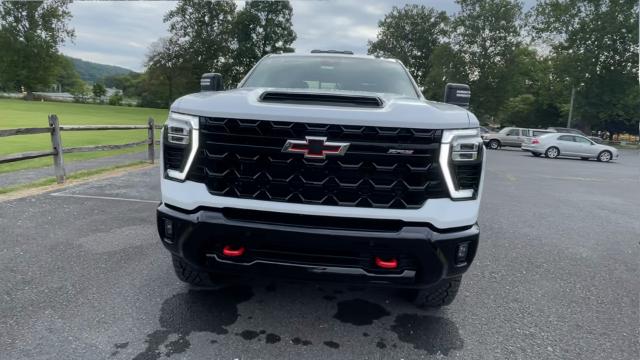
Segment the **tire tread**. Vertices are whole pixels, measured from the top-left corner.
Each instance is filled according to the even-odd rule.
[[[414,300],[414,304],[419,307],[440,307],[450,305],[454,300],[460,288],[462,276],[444,280],[433,288],[426,290],[418,290]]]
[[[172,261],[175,272],[177,276],[181,281],[194,285],[208,285],[208,275],[207,273],[196,270],[183,260],[176,256],[172,256]]]

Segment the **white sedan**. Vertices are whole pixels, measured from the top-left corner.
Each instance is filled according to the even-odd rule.
[[[558,133],[550,133],[539,137],[526,139],[522,146],[522,150],[531,152],[535,156],[541,156],[543,153],[547,158],[568,157],[576,157],[584,160],[593,159],[603,162],[607,162],[613,159],[618,159],[619,153],[616,148],[602,144],[598,144],[583,136],[574,134]]]

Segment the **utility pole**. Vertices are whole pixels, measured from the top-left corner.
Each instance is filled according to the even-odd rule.
[[[568,118],[567,123],[567,128],[571,128],[572,115],[573,109],[574,100],[575,92],[575,87],[572,86],[571,95],[570,106]]]

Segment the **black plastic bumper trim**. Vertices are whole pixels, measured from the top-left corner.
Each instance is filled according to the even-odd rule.
[[[368,231],[362,228],[350,229],[343,228],[337,229],[319,224],[315,227],[286,224],[287,214],[280,214],[282,220],[276,224],[257,221],[248,221],[226,218],[223,210],[201,210],[194,213],[180,211],[161,204],[157,210],[159,234],[165,247],[175,255],[182,258],[193,266],[213,273],[267,275],[343,282],[366,285],[371,284],[401,287],[428,287],[447,277],[460,275],[467,270],[475,255],[479,236],[479,229],[477,225],[455,232],[435,232],[428,226],[404,226],[386,231]],[[386,256],[398,258],[398,269],[388,270],[376,268],[373,262],[374,256]],[[225,258],[220,250],[228,244],[244,246],[248,251],[240,258]],[[469,241],[469,254],[466,262],[456,265],[455,256],[457,244]],[[173,239],[166,239],[164,232],[164,219],[173,221]]]

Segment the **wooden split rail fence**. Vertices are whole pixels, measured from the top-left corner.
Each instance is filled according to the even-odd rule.
[[[149,117],[147,125],[60,125],[57,115],[48,115],[49,127],[31,128],[0,129],[0,138],[11,136],[49,133],[51,136],[51,150],[41,151],[34,151],[0,156],[0,164],[37,158],[49,156],[53,156],[53,163],[57,183],[64,183],[66,175],[64,163],[63,155],[69,153],[103,151],[135,147],[147,144],[147,159],[150,163],[154,163],[155,153],[155,145],[159,144],[159,141],[155,140],[155,130],[163,127],[156,125],[154,119]],[[65,148],[62,143],[61,136],[62,131],[136,130],[140,130],[147,129],[147,139],[131,143],[112,145],[103,145],[72,147]]]

